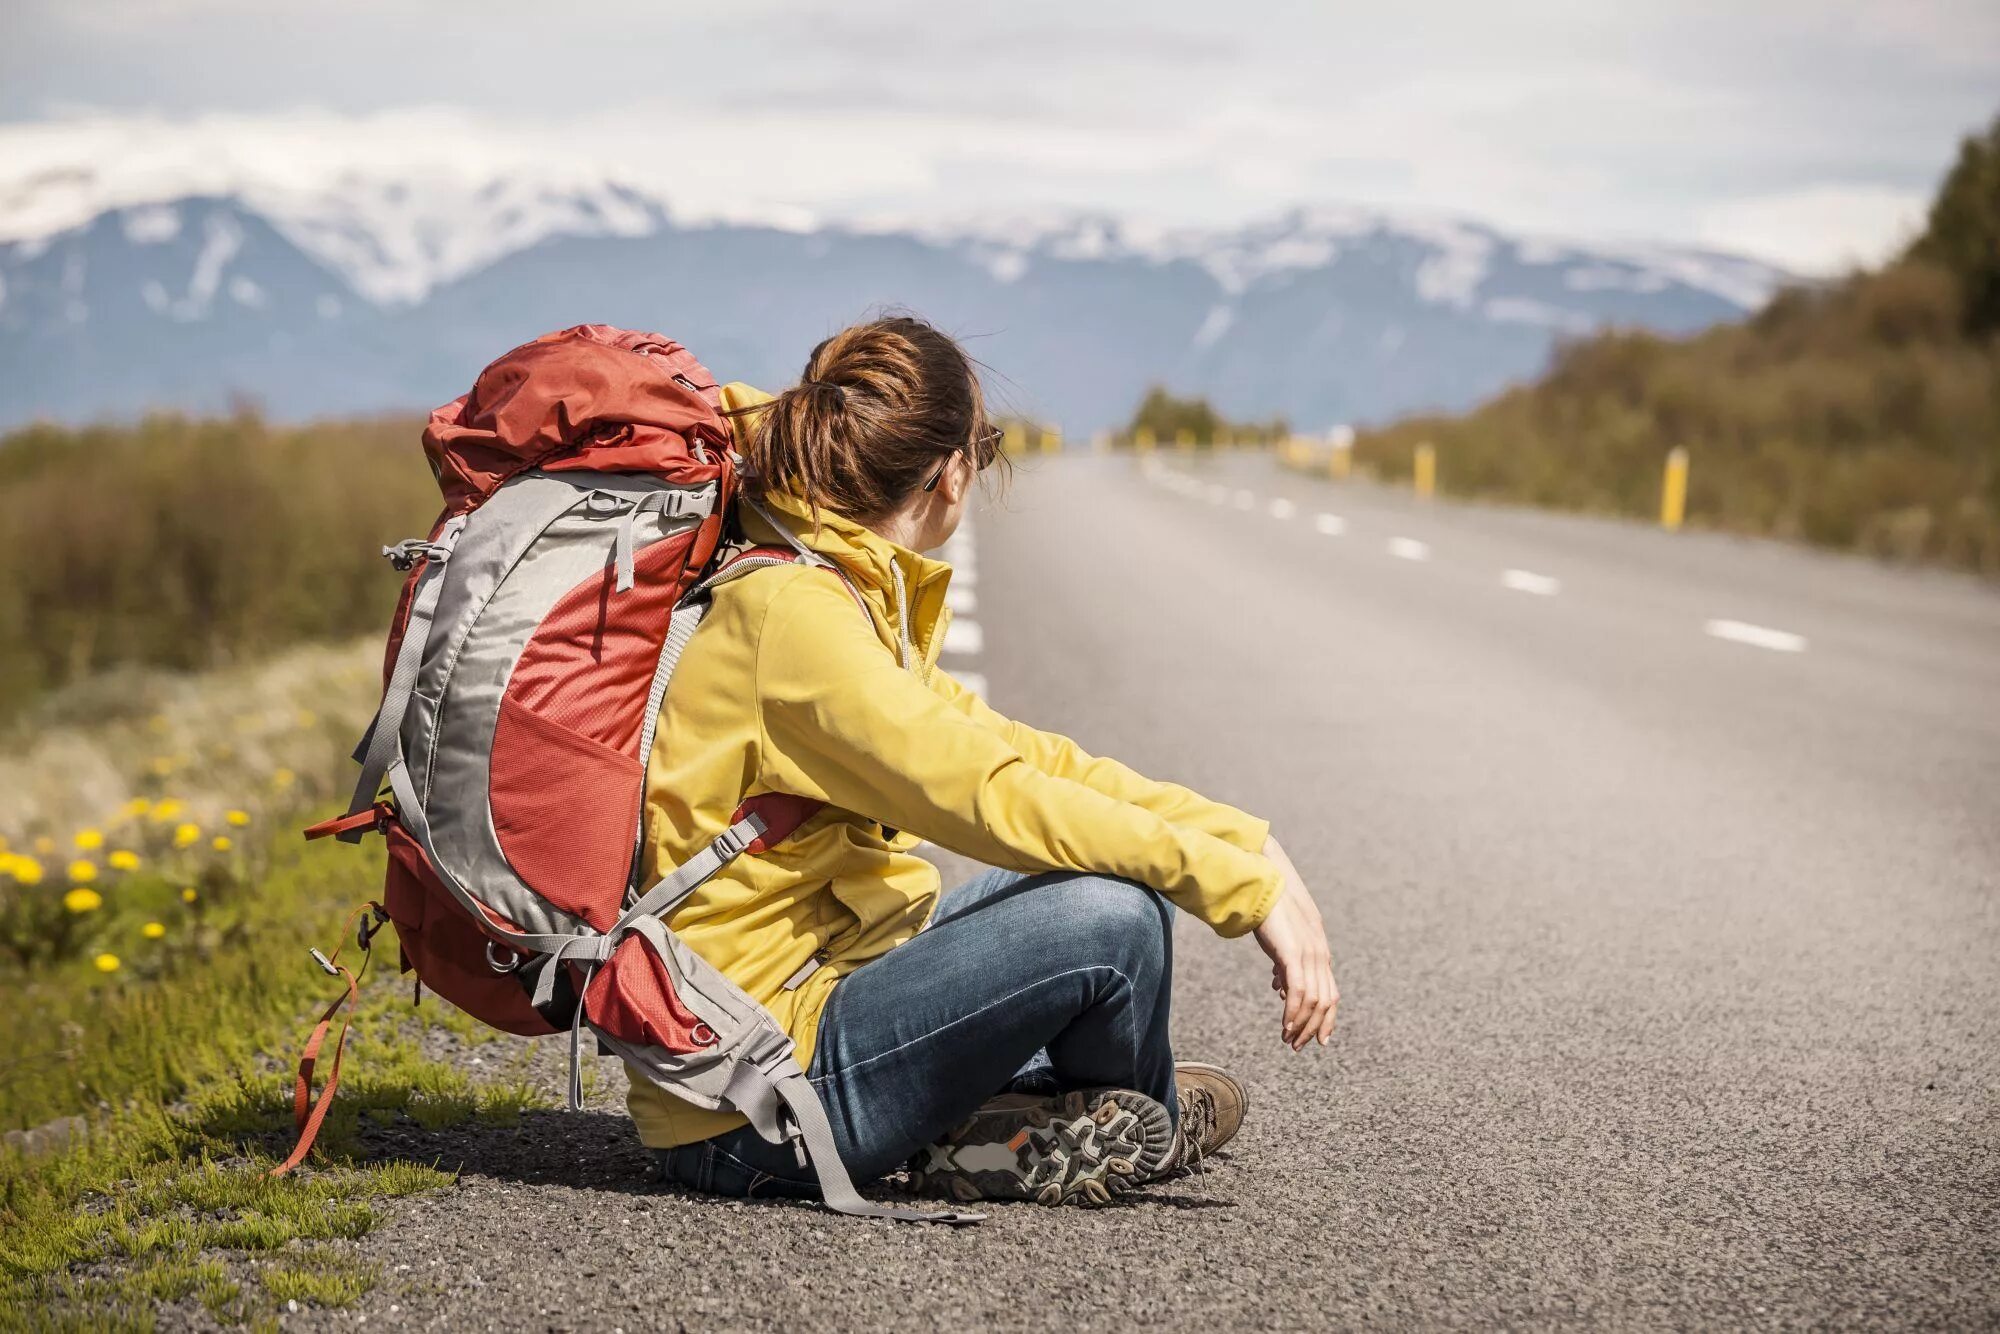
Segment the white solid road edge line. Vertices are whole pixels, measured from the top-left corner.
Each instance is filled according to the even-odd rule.
[[[1346,530],[1346,521],[1340,516],[1329,513],[1321,512],[1315,516],[1315,527],[1318,532],[1327,535],[1342,535]]]
[[[1430,548],[1427,543],[1407,537],[1394,537],[1386,544],[1386,550],[1393,556],[1410,561],[1423,561],[1429,558]]]
[[[1561,583],[1557,578],[1520,569],[1509,569],[1502,572],[1500,581],[1503,586],[1516,591],[1543,596],[1553,596],[1560,591]]]
[[[1296,512],[1296,505],[1288,499],[1280,497],[1272,499],[1268,505],[1268,513],[1274,518],[1283,520],[1292,518]]]
[[[1808,645],[1806,638],[1798,634],[1728,619],[1710,619],[1704,625],[1704,632],[1713,637],[1775,651],[1796,653],[1805,651]]]

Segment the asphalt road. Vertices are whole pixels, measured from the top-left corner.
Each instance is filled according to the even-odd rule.
[[[458,1192],[406,1203],[365,1243],[391,1277],[348,1321],[510,1328],[1104,1328],[1989,1326],[2000,1317],[2000,596],[1988,586],[1780,547],[1561,516],[1444,504],[1286,473],[1262,456],[1187,460],[1168,451],[1152,465],[1088,456],[1031,461],[1005,504],[978,516],[953,666],[982,675],[997,708],[1267,816],[1316,891],[1333,934],[1345,1002],[1333,1046],[1289,1055],[1260,955],[1184,921],[1176,982],[1176,1043],[1242,1073],[1254,1098],[1245,1132],[1208,1175],[1099,1212],[1003,1206],[983,1228],[955,1231],[842,1220],[804,1206],[720,1203],[644,1186],[642,1160],[616,1114],[535,1115],[518,1130],[392,1135],[381,1147],[465,1164]]]

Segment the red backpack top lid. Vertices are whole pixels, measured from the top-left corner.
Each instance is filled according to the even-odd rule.
[[[470,392],[433,412],[423,436],[424,451],[445,498],[445,518],[473,509],[509,478],[529,468],[652,473],[682,485],[722,479],[725,492],[731,489],[726,460],[731,441],[713,374],[681,344],[660,334],[589,323],[546,334],[499,357],[481,372]]]

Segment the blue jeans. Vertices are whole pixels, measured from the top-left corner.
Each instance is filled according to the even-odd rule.
[[[997,1093],[1115,1085],[1147,1093],[1177,1115],[1169,1022],[1173,907],[1151,890],[1121,878],[1063,871],[1030,875],[994,869],[946,893],[929,928],[838,982],[826,1004],[808,1076],[825,1107],[843,1160],[858,1185],[893,1171]],[[748,1126],[697,1143],[657,1152],[660,1170],[667,1179],[722,1196],[818,1196],[817,1179],[789,1145],[770,1145]]]

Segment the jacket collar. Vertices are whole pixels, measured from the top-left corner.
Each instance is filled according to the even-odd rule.
[[[952,567],[888,539],[852,519],[822,507],[815,518],[802,498],[787,492],[768,492],[758,499],[805,546],[839,566],[868,603],[880,637],[894,650],[906,632],[913,650],[913,666],[926,680],[940,653],[949,615],[945,600]],[[784,539],[754,508],[745,505],[738,512],[746,536],[758,543],[783,543]]]
[[[815,517],[800,496],[775,491],[759,498],[803,545],[838,565],[869,605],[878,634],[895,651],[907,633],[920,676],[927,679],[941,649],[950,614],[945,602],[951,567],[887,539],[847,517],[822,508]],[[739,448],[746,446],[753,422],[750,410],[772,401],[772,395],[747,384],[732,381],[718,391]],[[744,533],[754,542],[784,544],[784,539],[748,504],[737,507]]]

